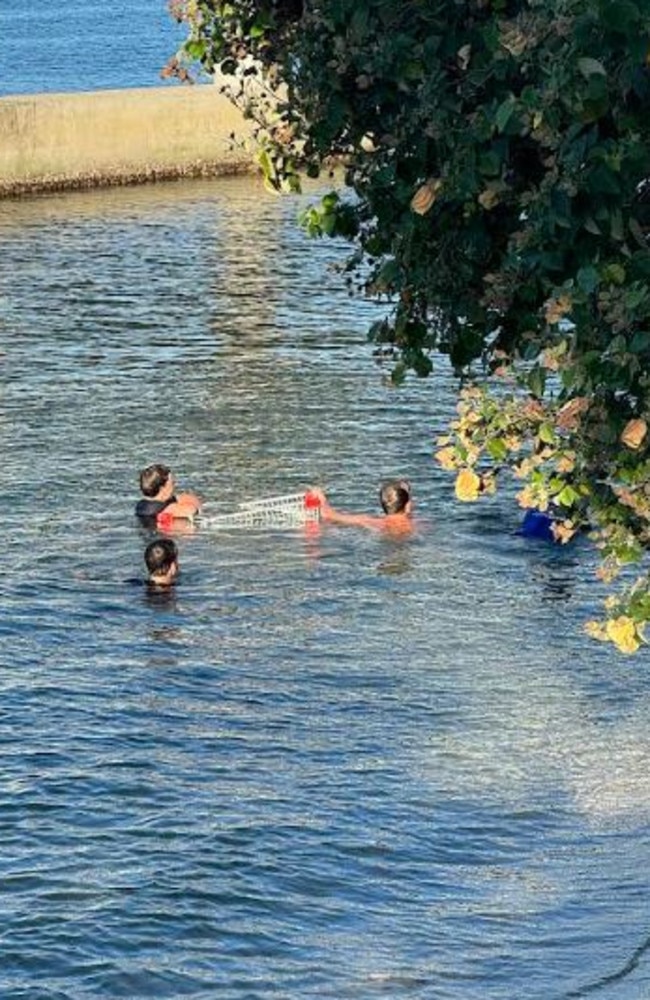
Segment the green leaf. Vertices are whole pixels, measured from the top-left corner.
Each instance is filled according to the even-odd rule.
[[[602,276],[606,282],[616,285],[624,285],[626,278],[626,271],[624,267],[616,262],[608,265],[603,269]]]
[[[340,198],[336,191],[331,191],[322,197],[321,202],[322,210],[328,212],[334,209],[340,203]]]
[[[264,25],[256,23],[251,26],[249,34],[252,39],[258,39],[264,36],[266,29]]]
[[[579,288],[587,294],[591,294],[598,287],[599,281],[599,276],[595,267],[590,265],[581,268],[578,272],[577,277],[577,281]]]
[[[621,182],[619,176],[606,165],[602,163],[593,169],[586,179],[587,186],[590,193],[597,194],[620,195],[621,191]]]
[[[612,355],[615,354],[624,354],[627,350],[627,341],[624,335],[620,334],[612,338],[608,347],[608,354]]]
[[[556,500],[563,506],[568,507],[572,506],[580,499],[580,495],[572,486],[567,484],[556,496]]]
[[[400,273],[400,269],[399,265],[395,259],[388,259],[381,267],[377,279],[377,283],[390,290],[398,278]]]
[[[185,51],[190,58],[198,62],[203,58],[207,50],[207,46],[204,40],[191,40],[186,42],[184,46]]]
[[[650,331],[644,330],[639,330],[634,333],[631,340],[629,348],[632,353],[642,353],[650,351]]]
[[[263,149],[259,151],[257,158],[260,168],[265,179],[271,182],[275,182],[277,177],[275,167],[267,150]]]
[[[615,210],[610,217],[610,231],[612,238],[618,242],[622,242],[624,238],[624,233],[622,213],[618,210]]]
[[[638,5],[628,0],[616,0],[616,2],[610,2],[606,0],[600,6],[600,10],[599,14],[603,24],[612,30],[625,34],[629,34],[631,30],[634,30],[640,18],[640,13]]]
[[[433,364],[430,358],[423,352],[419,351],[412,361],[412,367],[416,374],[420,378],[425,378],[429,376],[433,369]]]
[[[528,387],[532,395],[537,398],[541,398],[544,394],[546,382],[546,374],[543,368],[535,367],[530,373],[527,380]]]
[[[508,452],[507,446],[502,438],[496,438],[489,441],[486,446],[487,453],[493,460],[499,462],[506,459]]]
[[[495,116],[495,121],[497,128],[500,132],[504,131],[508,123],[516,108],[516,99],[510,94],[502,103],[497,110]]]
[[[288,194],[301,192],[301,184],[299,175],[293,172],[286,175],[281,179],[280,186],[281,191]]]
[[[593,75],[599,75],[606,76],[607,74],[605,68],[601,62],[591,57],[583,57],[578,59],[578,68],[585,78],[588,78]]]
[[[630,231],[638,245],[645,250],[646,245],[645,236],[642,228],[638,221],[634,218],[629,218],[628,225]]]
[[[481,174],[486,177],[495,177],[499,175],[501,170],[502,160],[501,156],[495,150],[491,150],[479,156],[478,167]]]
[[[598,236],[602,235],[602,231],[596,222],[592,217],[587,217],[583,223],[583,228],[588,232],[594,235]]]
[[[553,445],[556,441],[556,436],[552,426],[547,423],[543,423],[539,428],[538,434],[541,441],[548,445]]]
[[[322,230],[327,236],[332,236],[336,231],[336,226],[337,222],[336,215],[333,213],[323,214],[321,222]]]

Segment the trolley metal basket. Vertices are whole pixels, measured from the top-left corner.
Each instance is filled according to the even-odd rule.
[[[217,530],[221,529],[250,528],[299,527],[308,523],[320,521],[320,498],[309,491],[298,493],[267,497],[249,501],[241,502],[236,510],[228,513],[212,513],[204,508],[195,519],[197,526]]]

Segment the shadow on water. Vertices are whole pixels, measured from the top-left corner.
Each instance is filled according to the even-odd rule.
[[[617,971],[602,977],[575,990],[570,991],[564,995],[564,1000],[576,1000],[596,994],[605,988],[623,981],[640,966],[642,960],[650,951],[650,936],[648,936],[633,953],[628,961]]]

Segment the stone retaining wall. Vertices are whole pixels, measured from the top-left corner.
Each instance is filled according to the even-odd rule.
[[[49,191],[134,183],[173,178],[212,175],[249,171],[252,164],[252,149],[233,148],[230,137],[233,132],[240,138],[251,138],[250,126],[214,85],[183,87],[164,87],[80,93],[26,95],[0,98],[0,197]]]

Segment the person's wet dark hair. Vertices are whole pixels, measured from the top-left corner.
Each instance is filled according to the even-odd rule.
[[[410,491],[407,484],[403,481],[392,481],[382,485],[379,496],[381,506],[384,512],[388,515],[400,513],[404,511],[411,498]]]
[[[149,466],[141,471],[139,478],[140,486],[142,493],[147,497],[155,497],[168,481],[171,472],[170,468],[162,464],[157,463]]]
[[[147,546],[144,555],[144,559],[150,576],[164,575],[169,572],[174,563],[178,563],[178,550],[175,542],[171,539],[156,539]]]

